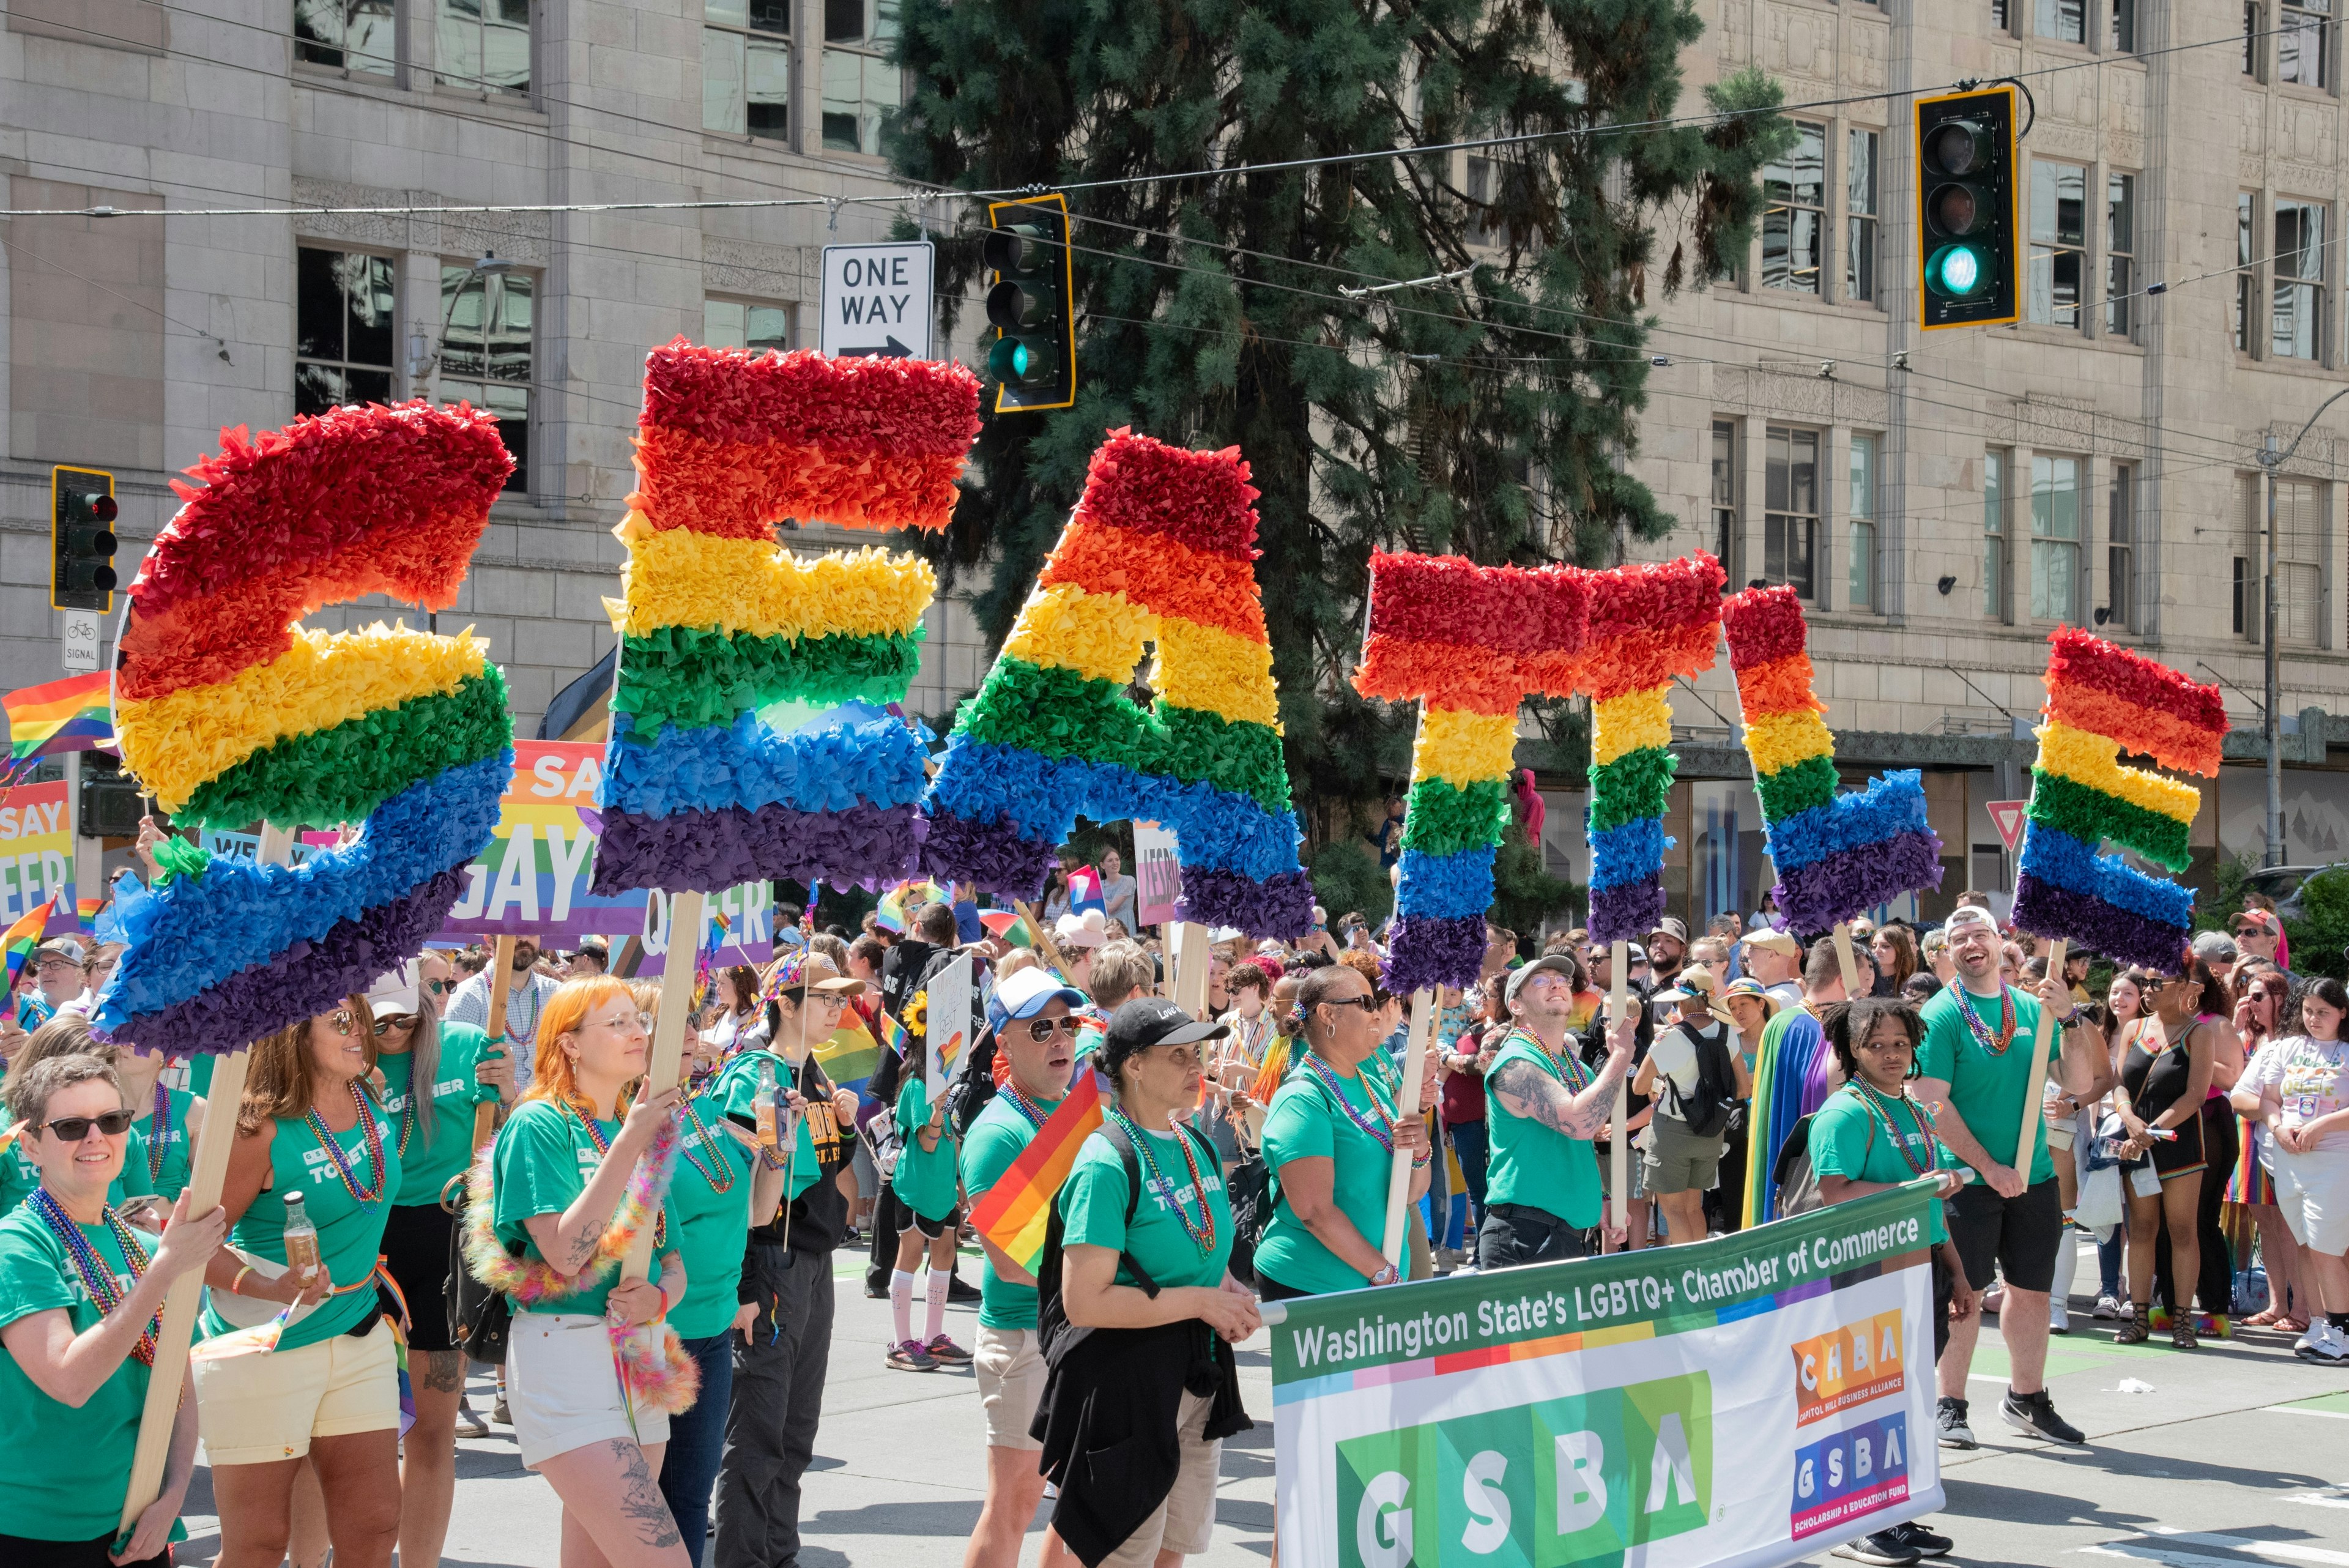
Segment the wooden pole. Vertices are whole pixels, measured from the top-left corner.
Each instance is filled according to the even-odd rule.
[[[1628,1231],[1628,1193],[1630,1179],[1628,1120],[1629,1073],[1617,1085],[1611,1119],[1612,1135],[1609,1147],[1610,1207],[1613,1227]],[[1610,1029],[1630,1015],[1630,998],[1628,983],[1628,941],[1619,939],[1610,945],[1610,991],[1608,1012]]]
[[[1171,938],[1170,993],[1174,1001],[1195,1018],[1205,1018],[1211,965],[1208,928],[1195,922],[1174,922],[1167,928]]]
[[[504,1032],[513,956],[519,940],[511,934],[496,937],[489,967],[490,981],[486,1033],[491,1040],[500,1040]],[[478,1103],[474,1111],[471,1147],[477,1150],[490,1141],[494,1126],[496,1099]],[[514,1054],[511,1042],[498,1046],[510,1062]]]
[[[2054,1022],[2053,1011],[2042,1002],[2034,1033],[2032,1064],[2025,1085],[2025,1098],[2013,1168],[2027,1187],[2030,1181],[2037,1133],[2044,1118],[2044,1081],[2050,1060]],[[2066,940],[2059,937],[2051,942],[2048,957],[2048,974],[2061,981],[2068,945]]]
[[[1433,991],[1423,987],[1412,993],[1406,1055],[1395,1098],[1398,1123],[1415,1119],[1420,1114],[1420,1096],[1427,1050],[1434,1016]],[[1410,1152],[1398,1146],[1392,1158],[1382,1250],[1388,1262],[1401,1271],[1409,1206],[1407,1197],[1411,1175]]]
[[[1836,923],[1831,933],[1847,1000],[1858,1000],[1861,994],[1859,977],[1849,921]]]
[[[127,1532],[160,1494],[175,1417],[185,1383],[195,1317],[203,1293],[202,1271],[191,1271],[171,1282],[162,1307],[155,1355],[145,1397],[119,1528]],[[216,1064],[207,1102],[209,1110],[191,1156],[191,1174],[185,1189],[190,1217],[202,1216],[219,1205],[249,1065],[250,1045],[223,1055]],[[259,865],[289,865],[293,834],[264,826],[256,856]]]
[[[650,1057],[642,1092],[648,1096],[678,1085],[682,1063],[682,1040],[692,1002],[699,942],[703,933],[704,894],[693,889],[669,894],[667,945]],[[642,1226],[622,1268],[623,1281],[648,1279],[655,1226]]]
[[[1014,900],[1014,908],[1035,933],[1037,950],[1050,965],[1065,978],[1067,974],[1067,963],[1047,924],[1027,901]]]

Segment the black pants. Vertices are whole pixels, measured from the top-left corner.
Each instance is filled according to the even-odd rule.
[[[711,1563],[718,1568],[795,1568],[800,1543],[799,1516],[802,1477],[809,1464],[821,1416],[835,1306],[829,1256],[753,1241],[744,1262],[743,1277],[760,1309],[747,1345],[733,1346],[733,1383],[718,1479]]]
[[[2220,1220],[2226,1185],[2240,1152],[2239,1124],[2226,1099],[2206,1099],[2199,1118],[2205,1168],[2200,1174],[2197,1223],[2200,1257],[2195,1290],[2201,1311],[2217,1314],[2231,1311],[2233,1262]],[[2157,1232],[2154,1300],[2175,1311],[2183,1305],[2172,1269],[2168,1231],[2165,1222]]]
[[[1511,1203],[1489,1204],[1481,1222],[1478,1238],[1479,1268],[1484,1271],[1588,1256],[1587,1233],[1557,1216],[1533,1207]]]
[[[89,1542],[57,1542],[0,1534],[0,1563],[14,1568],[113,1568],[108,1555],[115,1536],[110,1533]],[[124,1568],[171,1568],[173,1552],[168,1544],[159,1554],[140,1562],[128,1564]]]

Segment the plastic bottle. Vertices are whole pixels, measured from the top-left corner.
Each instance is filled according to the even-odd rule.
[[[778,1144],[777,1082],[771,1060],[762,1056],[759,1062],[755,1106],[758,1140],[762,1148],[774,1148]]]
[[[283,1235],[288,1270],[297,1279],[305,1283],[315,1279],[321,1265],[321,1258],[317,1229],[308,1214],[305,1194],[295,1189],[288,1193],[285,1200],[285,1218]]]

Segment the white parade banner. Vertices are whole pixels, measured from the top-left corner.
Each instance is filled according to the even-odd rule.
[[[1636,1562],[1647,1568],[1776,1568],[1942,1506],[1935,1428],[1930,1180],[1709,1241],[1271,1303],[1279,1561],[1288,1568],[1432,1568],[1462,1562],[1524,1568]]]

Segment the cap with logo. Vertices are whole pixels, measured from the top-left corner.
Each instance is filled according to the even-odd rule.
[[[1111,1018],[1106,1035],[1105,1054],[1114,1059],[1159,1045],[1195,1044],[1227,1036],[1230,1028],[1220,1022],[1196,1020],[1170,999],[1143,996],[1123,1003]]]
[[[1089,1000],[1083,993],[1062,983],[1057,976],[1038,966],[1019,971],[997,983],[988,1002],[989,1020],[999,1031],[1005,1022],[1034,1019],[1054,1000],[1060,1000],[1072,1011],[1085,1007]]]

